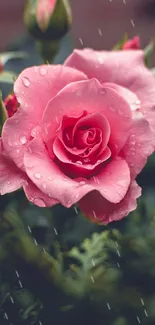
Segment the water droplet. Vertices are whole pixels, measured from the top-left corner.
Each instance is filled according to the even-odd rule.
[[[48,195],[51,199],[52,198],[52,194],[50,193],[48,193]]]
[[[79,165],[82,165],[82,163],[83,162],[79,161],[74,162]]]
[[[85,158],[84,161],[86,163],[90,162],[90,159],[89,158]]]
[[[33,202],[35,204],[40,207],[46,207],[46,205],[43,199],[41,198],[35,198]]]
[[[101,64],[105,63],[104,62],[103,57],[101,56],[98,57],[98,62]]]
[[[118,114],[120,115],[124,115],[124,113],[122,109],[118,109]]]
[[[47,69],[45,67],[41,67],[40,70],[40,74],[43,76],[47,74]]]
[[[99,92],[100,92],[101,95],[105,95],[106,93],[106,92],[105,88],[101,88]]]
[[[141,103],[141,101],[140,100],[136,100],[135,104],[138,105],[142,104]]]
[[[14,121],[15,124],[18,124],[19,122],[18,118],[17,120],[16,118]]]
[[[77,97],[80,97],[81,95],[81,91],[77,91],[76,94]]]
[[[53,180],[51,176],[49,176],[48,179],[50,181],[52,181]]]
[[[38,72],[38,67],[36,65],[34,68],[35,73],[36,72]]]
[[[116,111],[115,107],[111,106],[109,106],[109,110],[112,112],[115,112]]]
[[[18,148],[16,151],[17,155],[20,151]]]
[[[43,183],[43,188],[46,189],[46,187],[47,187],[45,183]]]
[[[132,144],[130,145],[135,145],[136,142],[134,141],[129,142]]]
[[[7,145],[12,146],[12,142],[9,138],[8,143],[9,144]]]
[[[97,160],[97,164],[103,163],[102,162],[102,160]]]
[[[79,197],[79,193],[77,193],[75,197],[77,200]]]
[[[9,181],[7,181],[7,184],[10,185],[12,183]]]
[[[26,136],[22,136],[21,138],[20,136],[20,140],[21,144],[25,144],[27,141]]]
[[[79,184],[81,185],[85,185],[87,183],[84,181],[80,181]]]
[[[30,85],[30,80],[28,78],[24,77],[23,76],[22,80],[25,87],[29,87]]]
[[[41,177],[40,173],[35,173],[34,176],[36,179],[40,179]]]

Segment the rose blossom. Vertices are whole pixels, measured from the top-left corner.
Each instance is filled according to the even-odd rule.
[[[144,55],[142,51],[136,50],[107,52],[86,49],[84,50],[76,50],[67,60],[64,65],[43,65],[39,67],[32,67],[25,70],[20,74],[14,85],[14,90],[21,108],[10,118],[5,123],[2,130],[1,149],[0,176],[0,190],[2,194],[14,191],[22,186],[27,197],[30,201],[39,206],[51,206],[60,203],[66,207],[70,207],[77,202],[83,213],[92,220],[99,223],[107,223],[111,221],[120,219],[136,208],[136,199],[141,195],[141,189],[134,180],[146,163],[148,156],[153,152],[155,145],[155,80],[151,73],[144,65]]]

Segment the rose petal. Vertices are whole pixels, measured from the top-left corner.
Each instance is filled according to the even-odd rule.
[[[69,156],[67,151],[64,147],[61,141],[57,138],[56,138],[53,145],[53,149],[55,156],[60,160],[55,163],[61,166],[64,171],[68,176],[73,177],[78,177],[82,176],[83,177],[87,177],[91,175],[95,168],[104,163],[111,156],[111,152],[109,148],[107,146],[106,148],[99,157],[98,161],[96,158],[96,162],[93,163],[89,162],[89,158],[84,159],[80,156],[82,155],[76,156]],[[88,161],[84,163],[82,163],[82,160],[86,160],[87,159]],[[76,158],[76,162],[75,159],[75,157]]]
[[[28,200],[34,204],[40,207],[51,207],[59,203],[59,202],[51,198],[42,192],[29,180],[23,187],[25,194]]]
[[[133,121],[133,124],[129,132],[129,136],[127,141],[121,153],[120,154],[127,162],[130,168],[131,174],[132,179],[133,179],[138,175],[145,165],[150,154],[151,143],[152,135],[151,130],[149,124],[145,119],[141,118]]]
[[[88,115],[82,118],[76,123],[74,128],[73,131],[73,139],[78,131],[82,126],[86,126],[88,129],[92,127],[94,127],[100,129],[102,132],[102,148],[105,149],[109,140],[110,134],[110,126],[107,120],[103,114],[97,112],[90,115]],[[75,145],[76,147],[76,142]]]
[[[49,100],[54,96],[64,87],[69,83],[80,80],[86,79],[86,76],[81,72],[71,68],[66,67],[59,65],[43,65],[39,67],[33,67],[25,69],[19,76],[15,83],[14,88],[15,93],[17,97],[18,101],[21,105],[18,111],[11,118],[7,119],[3,127],[2,134],[2,139],[4,147],[8,154],[21,169],[23,166],[23,157],[27,144],[31,138],[30,134],[32,129],[39,124],[42,117],[43,112]]]
[[[86,111],[91,114],[94,113],[99,113],[104,115],[108,121],[111,129],[110,142],[113,147],[115,146],[116,154],[122,148],[127,138],[128,133],[131,123],[131,112],[130,108],[128,104],[115,90],[109,88],[103,87],[97,80],[93,79],[91,80],[76,82],[68,85],[55,96],[48,104],[44,113],[42,124],[42,132],[45,143],[49,141],[51,138],[55,138],[58,129],[59,129],[61,120],[64,115],[74,116],[75,117],[84,111]]]
[[[73,66],[78,69],[82,71],[90,78],[96,77],[101,83],[107,82],[111,82],[122,86],[130,90],[137,95],[138,98],[141,102],[141,110],[144,116],[150,124],[153,135],[152,140],[152,152],[155,147],[155,83],[155,79],[153,75],[150,70],[145,67],[144,60],[144,51],[139,50],[117,51],[96,51],[89,49],[83,50],[75,50],[71,56],[66,60],[65,65],[68,66]],[[129,63],[132,68],[129,68]]]
[[[1,195],[15,191],[22,187],[22,186],[26,180],[24,175],[14,164],[7,156],[3,154],[1,138],[0,141],[0,193]]]
[[[104,188],[102,188],[101,184],[97,184],[93,179],[91,185],[87,179],[83,180],[79,179],[73,180],[64,175],[55,163],[50,159],[43,143],[38,139],[34,139],[30,142],[25,155],[24,160],[26,171],[29,177],[36,186],[43,192],[47,195],[63,204],[64,206],[69,207],[80,200],[84,196],[97,188],[107,198],[112,202],[116,203],[120,201],[123,196],[126,192],[125,185],[125,181],[128,188],[128,170],[126,162],[122,160],[112,161],[109,167],[105,171],[105,181],[102,174],[102,179],[104,183]],[[126,174],[126,181],[122,179],[125,177],[121,175],[125,172]],[[119,174],[120,176],[120,183],[119,180]]]
[[[137,198],[141,195],[141,189],[134,180],[131,184],[127,193],[123,200],[116,204],[111,203],[105,199],[96,191],[90,193],[82,199],[79,203],[80,208],[86,217],[90,219],[92,221],[96,223],[103,224],[108,224],[109,222],[116,221],[120,220],[129,214],[130,212],[135,210],[137,206],[137,201],[136,203]]]

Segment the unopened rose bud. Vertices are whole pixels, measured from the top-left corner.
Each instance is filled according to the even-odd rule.
[[[0,59],[0,74],[3,70],[3,65]]]
[[[17,110],[19,105],[16,97],[15,94],[9,94],[4,100],[4,104],[8,117],[12,117],[15,113]]]
[[[137,50],[141,49],[140,39],[139,36],[135,36],[135,37],[126,41],[123,45],[122,50],[128,50],[133,49]]]
[[[69,30],[71,25],[72,19],[71,10],[69,5],[68,0],[28,0],[25,10],[24,17],[24,21],[27,28],[29,32],[32,36],[38,40],[43,41],[56,41],[61,39]]]

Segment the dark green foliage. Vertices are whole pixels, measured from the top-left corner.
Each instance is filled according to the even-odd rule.
[[[6,208],[2,207],[0,234],[0,270],[0,325],[27,325],[35,324],[44,325],[61,324],[118,325],[135,325],[140,322],[145,325],[155,325],[155,320],[155,231],[155,219],[153,215],[152,203],[150,195],[145,197],[145,205],[142,200],[138,210],[123,221],[111,224],[107,227],[99,227],[86,220],[74,209],[67,210],[59,206],[51,210],[45,209],[38,209],[28,204],[19,191],[18,196],[19,204],[15,203],[13,195],[9,197],[9,203],[12,199],[14,204]]]

